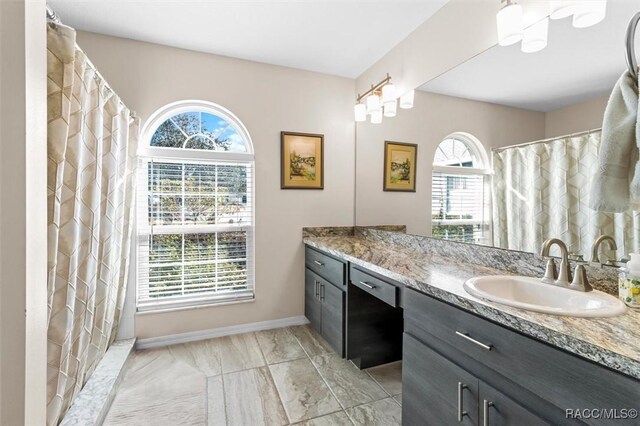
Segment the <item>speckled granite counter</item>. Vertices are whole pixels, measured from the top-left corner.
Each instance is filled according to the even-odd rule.
[[[339,236],[335,237],[304,237],[304,243],[395,280],[408,286],[530,336],[558,347],[630,376],[640,379],[640,312],[629,309],[621,316],[610,318],[582,318],[555,316],[523,310],[479,299],[467,294],[463,288],[463,283],[473,276],[512,274],[503,270],[469,264],[421,251],[415,251],[385,242],[377,241],[354,236]]]

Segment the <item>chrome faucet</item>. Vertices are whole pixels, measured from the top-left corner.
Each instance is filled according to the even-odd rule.
[[[601,266],[604,264],[600,261],[599,254],[599,248],[603,243],[607,242],[610,249],[614,251],[618,249],[615,239],[613,237],[606,235],[600,235],[594,242],[592,246],[592,250],[591,263],[598,264]]]
[[[571,275],[568,250],[564,242],[559,239],[554,238],[544,241],[541,251],[541,257],[548,258],[544,277],[542,279],[543,282],[585,292],[592,290],[587,277],[586,271],[583,265],[577,265],[572,279]],[[557,245],[560,249],[561,253],[561,260],[559,274],[554,259],[549,256],[550,249],[553,245]]]

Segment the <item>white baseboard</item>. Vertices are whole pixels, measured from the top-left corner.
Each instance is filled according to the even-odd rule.
[[[272,329],[305,324],[309,322],[305,316],[297,316],[273,320],[237,325],[197,331],[136,340],[136,349],[146,349],[176,344],[185,343],[236,334]]]

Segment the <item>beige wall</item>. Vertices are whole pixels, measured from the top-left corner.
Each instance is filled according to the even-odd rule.
[[[352,114],[354,95],[354,80],[222,57],[140,42],[88,33],[78,33],[78,43],[126,104],[144,119],[167,103],[188,99],[199,99],[218,103],[236,114],[248,128],[254,143],[256,164],[256,302],[184,310],[162,313],[136,315],[135,331],[138,338],[145,338],[304,315],[303,256],[301,230],[302,226],[335,225],[352,225],[354,214],[354,125]],[[282,130],[325,134],[325,190],[280,190],[280,134]]]
[[[409,110],[399,110],[397,117],[384,119],[382,124],[357,123],[356,203],[356,225],[391,224],[405,224],[409,233],[431,235],[431,168],[436,148],[440,141],[453,132],[467,132],[478,138],[488,151],[493,147],[515,144],[544,138],[545,114],[536,112],[417,91],[414,108]],[[416,193],[383,192],[384,140],[418,144]]]
[[[47,322],[46,263],[46,72],[45,4],[43,0],[0,0],[0,70],[0,231],[0,425],[45,425],[46,411],[46,326]]]
[[[552,111],[546,113],[545,122],[545,138],[549,138],[598,128],[602,127],[602,123],[605,109],[608,101],[609,96],[607,95],[572,105],[567,107]]]

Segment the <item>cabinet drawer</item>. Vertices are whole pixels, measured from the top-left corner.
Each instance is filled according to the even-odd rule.
[[[305,247],[305,263],[307,267],[322,277],[329,281],[334,285],[345,286],[346,282],[345,276],[346,268],[346,264],[336,259],[309,247]]]
[[[464,365],[464,356],[488,367],[497,374],[516,382],[521,387],[528,390],[561,409],[589,407],[612,408],[637,407],[640,396],[640,381],[597,365],[589,361],[528,337],[413,290],[407,290],[405,294],[405,331],[427,344],[431,341],[435,346],[444,342],[458,364]],[[605,389],[595,393],[593,389]]]
[[[380,279],[353,266],[350,267],[350,280],[352,284],[390,305],[394,307],[398,307],[398,288],[394,285]]]

